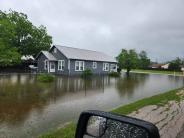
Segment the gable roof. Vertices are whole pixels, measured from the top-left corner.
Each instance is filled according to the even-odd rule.
[[[115,60],[116,59],[112,57],[105,54],[104,53],[95,51],[82,49],[69,47],[57,45],[54,45],[55,47],[69,59],[77,59],[82,60],[97,61],[113,62],[118,62]]]
[[[50,52],[46,51],[41,51],[36,58],[37,59],[41,53],[46,56],[47,59],[53,61],[57,60]]]

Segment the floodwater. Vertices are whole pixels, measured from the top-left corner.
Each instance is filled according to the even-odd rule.
[[[13,138],[20,138],[35,137],[48,131],[58,127],[69,121],[76,121],[81,111],[90,109],[101,110],[107,111],[118,106],[136,101],[145,97],[147,97],[167,91],[171,89],[182,87],[184,83],[184,77],[179,77],[164,75],[131,74],[130,78],[125,77],[124,74],[119,78],[101,77],[95,77],[88,80],[84,80],[79,77],[69,77],[57,76],[55,81],[51,83],[41,83],[36,81],[36,75],[16,74],[12,74],[10,75],[1,75],[0,78],[0,137]]]

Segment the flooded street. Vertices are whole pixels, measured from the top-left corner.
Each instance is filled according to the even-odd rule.
[[[183,77],[177,77],[165,75],[157,75],[135,74],[131,74],[130,78],[126,78],[123,74],[121,78],[99,77],[95,77],[89,80],[84,80],[79,77],[69,77],[57,76],[55,81],[52,83],[43,83],[37,82],[35,75],[22,75],[13,74],[11,75],[1,75],[0,78],[0,137],[15,137],[19,138],[32,137],[37,136],[50,130],[56,128],[69,121],[76,121],[81,111],[90,109],[103,110],[107,111],[118,106],[136,101],[140,99],[154,95],[173,89],[183,86],[184,82]]]

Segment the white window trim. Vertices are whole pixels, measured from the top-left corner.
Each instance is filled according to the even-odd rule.
[[[109,71],[109,67],[109,63],[103,63],[103,71]],[[108,66],[108,69],[105,68],[107,68]]]
[[[79,61],[75,61],[75,71],[84,71],[85,67],[85,62],[83,61]],[[76,69],[77,65],[77,62],[78,62],[79,66],[79,70]],[[83,66],[83,70],[81,70],[81,66],[80,65],[81,65]]]
[[[64,71],[65,61],[63,60],[58,60],[58,68],[59,71]],[[61,68],[59,68],[60,67],[61,65]],[[59,63],[60,61],[60,65]]]
[[[44,69],[47,70],[48,70],[48,60],[45,60],[44,63]],[[46,66],[47,64],[47,68]]]
[[[97,62],[93,62],[92,68],[95,69],[97,68]]]

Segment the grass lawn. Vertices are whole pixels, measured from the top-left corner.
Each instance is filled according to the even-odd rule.
[[[130,72],[143,73],[147,73],[158,74],[162,74],[175,75],[183,75],[183,73],[178,71],[177,72],[171,71],[166,71],[162,70],[164,71],[152,70],[143,70],[139,69],[135,69]],[[122,70],[125,71],[127,70]]]
[[[126,105],[124,105],[113,110],[111,111],[114,113],[123,114],[121,115],[126,115],[143,107],[149,105],[157,105],[161,106],[173,100],[178,101],[182,99],[182,97],[176,94],[179,90],[184,89],[182,88],[178,89],[177,89],[166,92],[162,94],[157,95],[147,98],[145,98],[136,102]],[[70,123],[70,124],[63,128],[61,128],[57,130],[50,132],[47,134],[41,136],[38,138],[74,138],[76,126],[76,124],[72,123]]]
[[[69,124],[64,127],[50,132],[39,137],[40,138],[74,138],[75,137],[75,133],[76,125],[75,123],[71,123]]]

